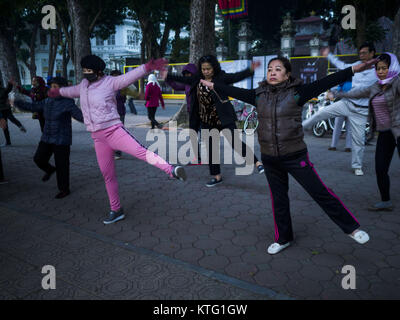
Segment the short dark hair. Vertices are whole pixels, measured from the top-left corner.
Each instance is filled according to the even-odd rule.
[[[369,52],[373,51],[375,54],[376,52],[375,46],[372,43],[368,42],[363,43],[359,48],[359,51],[361,51],[361,49],[366,48],[368,48]]]
[[[210,63],[214,71],[214,75],[216,75],[220,73],[222,69],[221,68],[220,64],[217,59],[214,55],[205,55],[199,59],[198,66],[198,70],[200,70],[200,73],[201,77],[204,77],[201,70],[201,65],[204,63]]]
[[[385,53],[382,54],[378,57],[379,61],[374,65],[377,66],[378,62],[383,62],[387,64],[388,66],[389,67],[391,63],[391,59],[390,55],[389,55]]]
[[[50,80],[49,85],[51,85],[53,83],[57,84],[60,87],[64,87],[68,86],[68,82],[65,78],[61,77],[55,77]]]
[[[278,57],[273,58],[269,61],[268,66],[268,68],[272,61],[281,61],[286,70],[286,72],[291,72],[292,70],[291,64],[289,60],[289,59],[286,58],[282,56],[278,56]]]

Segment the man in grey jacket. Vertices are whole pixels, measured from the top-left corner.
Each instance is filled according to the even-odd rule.
[[[326,107],[321,110],[308,119],[303,122],[303,128],[307,129],[311,127],[319,121],[334,117],[342,116],[348,118],[352,133],[352,165],[355,175],[360,176],[364,174],[362,170],[363,157],[365,148],[365,129],[368,117],[368,111],[369,103],[368,99],[343,99]],[[359,56],[360,60],[352,64],[346,64],[330,53],[328,48],[322,49],[322,55],[328,58],[330,62],[340,69],[344,69],[372,59],[375,54],[375,49],[373,45],[366,43],[359,48]],[[375,67],[355,74],[352,79],[352,89],[360,89],[371,86],[378,80],[375,71]]]

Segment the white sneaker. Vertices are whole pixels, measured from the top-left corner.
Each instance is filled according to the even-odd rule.
[[[364,244],[370,240],[369,235],[365,232],[361,230],[359,230],[353,235],[350,234],[349,236],[353,239],[360,244]]]
[[[356,176],[363,176],[364,174],[361,168],[356,168],[354,172]]]
[[[287,243],[282,245],[278,243],[274,243],[269,246],[267,252],[272,255],[278,253],[286,248],[290,245],[290,242]]]

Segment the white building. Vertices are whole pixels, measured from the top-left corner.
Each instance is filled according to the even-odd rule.
[[[123,25],[116,26],[116,32],[107,39],[103,40],[95,37],[91,39],[91,43],[92,53],[102,58],[106,63],[106,69],[112,70],[117,69],[122,71],[125,64],[125,58],[129,57],[136,58],[140,58],[140,53],[141,33],[140,29],[135,21],[130,19],[125,19]],[[46,80],[48,76],[48,61],[50,37],[46,32],[39,32],[37,37],[36,54],[36,59],[37,75],[42,77]],[[30,73],[28,69],[22,61],[17,61],[21,72],[21,83],[24,85],[31,85]],[[57,52],[53,75],[62,74],[62,56]],[[74,81],[74,69],[72,61],[70,60],[67,67],[68,73],[68,80]],[[172,48],[167,48],[168,53]],[[24,47],[29,48],[26,44]]]

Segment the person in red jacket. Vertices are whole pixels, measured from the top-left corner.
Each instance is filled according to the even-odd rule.
[[[27,90],[21,87],[22,86],[17,86],[19,92],[28,96],[31,97],[32,101],[34,102],[38,102],[43,100],[47,98],[47,93],[48,89],[43,78],[39,76],[35,76],[32,80],[32,88],[31,90]],[[38,113],[33,113],[32,118],[34,119],[38,119],[40,124],[41,131],[43,132],[44,128],[45,121],[44,117],[43,112],[36,112]]]
[[[165,109],[165,104],[162,95],[161,88],[159,84],[155,75],[151,73],[148,78],[148,83],[145,89],[145,98],[146,102],[145,106],[147,107],[148,117],[151,122],[152,130],[156,126],[161,129],[162,125],[158,123],[155,119],[155,115],[160,102],[161,102],[162,108]]]

